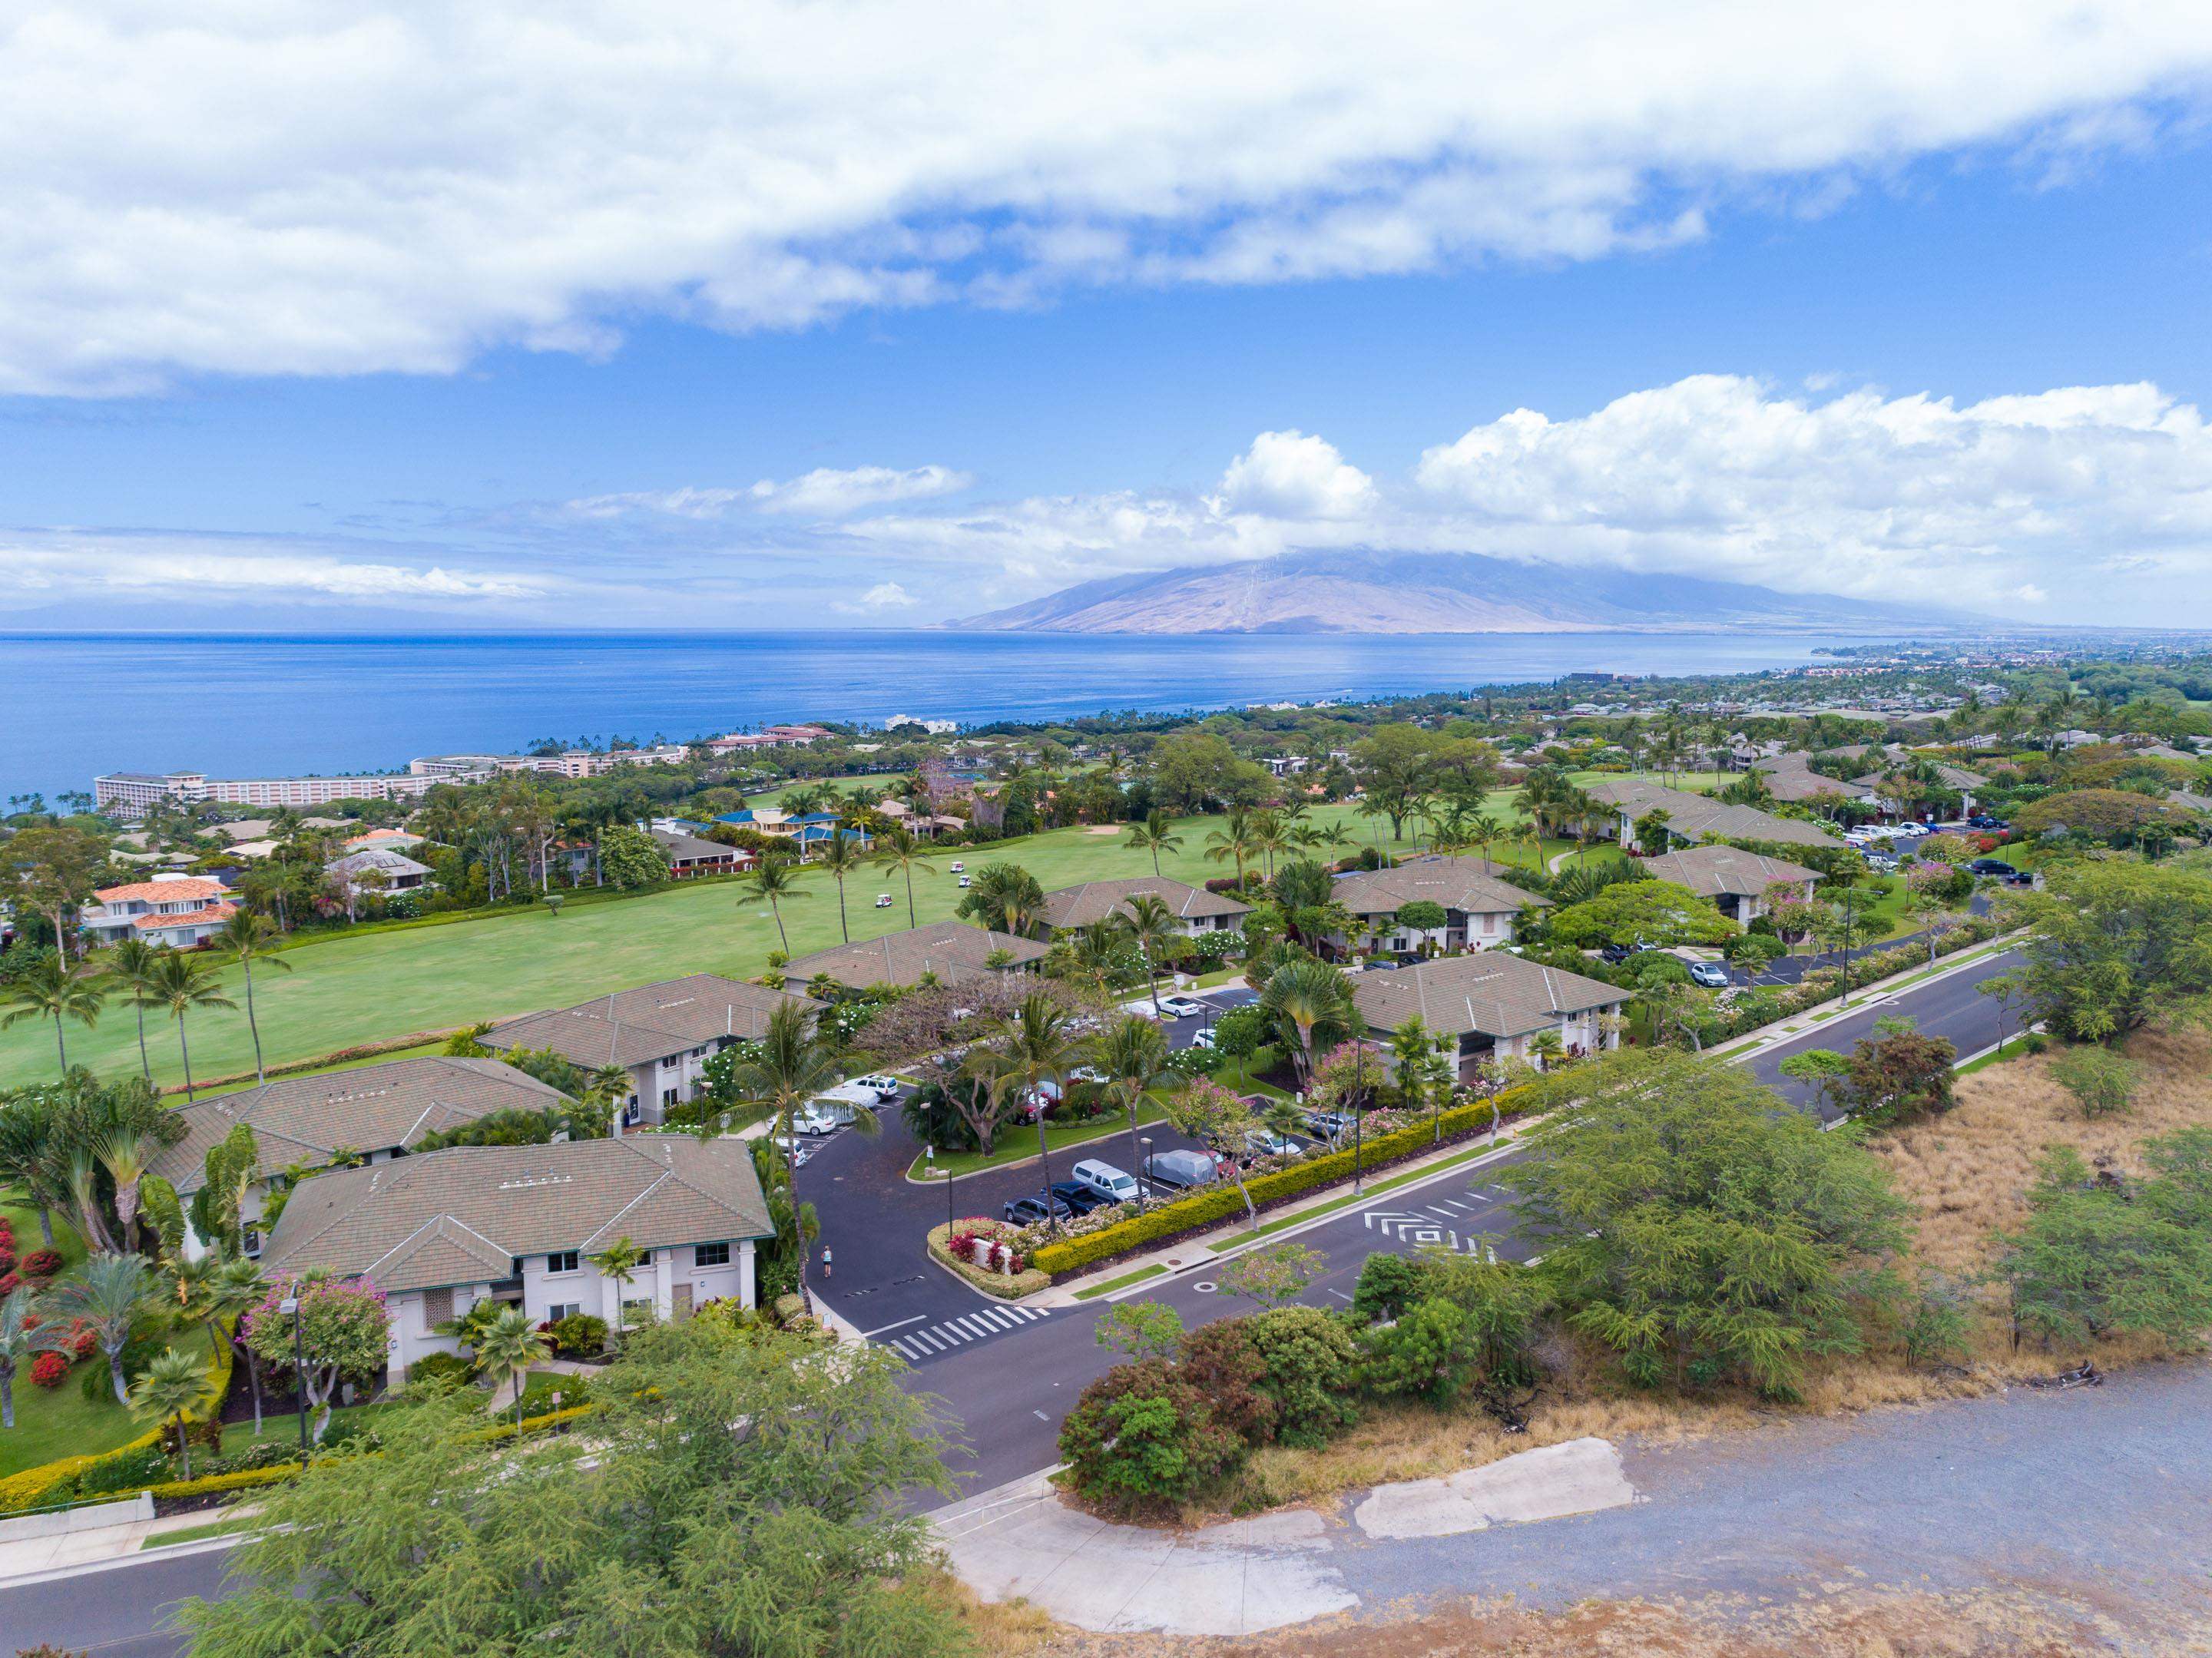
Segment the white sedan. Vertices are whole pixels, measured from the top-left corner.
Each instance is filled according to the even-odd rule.
[[[1203,1004],[1188,998],[1171,996],[1160,999],[1159,1007],[1164,1017],[1180,1018],[1200,1015],[1204,1011]]]

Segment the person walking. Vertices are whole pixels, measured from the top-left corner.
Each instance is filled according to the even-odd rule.
[[[833,1276],[832,1250],[826,1244],[822,1250],[821,1262],[823,1277],[826,1282]]]

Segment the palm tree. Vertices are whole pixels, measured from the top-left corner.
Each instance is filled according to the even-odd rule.
[[[616,1282],[617,1292],[615,1327],[618,1333],[624,1328],[625,1298],[622,1292],[626,1290],[642,1259],[643,1252],[624,1234],[604,1250],[589,1257],[590,1263],[603,1274]]]
[[[1124,843],[1128,848],[1150,852],[1155,868],[1156,878],[1161,875],[1160,855],[1163,852],[1178,850],[1183,843],[1182,837],[1173,833],[1172,821],[1165,811],[1155,810],[1142,823],[1132,823]]]
[[[149,993],[152,975],[161,951],[142,938],[134,936],[124,938],[115,945],[107,963],[107,979],[130,996],[136,1012],[138,1043],[141,1052],[143,1075],[150,1082],[150,1063],[147,1049],[144,1018],[146,1008],[151,1005]]]
[[[1063,945],[1068,963],[1103,993],[1107,988],[1125,942],[1125,932],[1111,919],[1103,919],[1082,925],[1066,936]]]
[[[265,1299],[268,1286],[255,1261],[241,1255],[224,1260],[215,1272],[202,1303],[204,1318],[212,1331],[221,1331],[241,1356],[246,1363],[254,1411],[254,1432],[258,1437],[262,1433],[264,1391],[261,1372],[262,1359],[246,1341],[242,1315]]]
[[[1443,1059],[1444,1048],[1455,1045],[1449,1036],[1439,1037],[1432,1034],[1424,1020],[1417,1014],[1393,1032],[1391,1045],[1397,1079],[1407,1103],[1417,1110],[1425,1101],[1431,1109],[1432,1140],[1440,1143],[1440,1103],[1454,1077]]]
[[[774,1126],[771,1132],[786,1145],[787,1178],[796,1173],[796,1112],[843,1080],[836,1045],[813,1028],[804,1004],[788,1000],[778,1005],[770,1016],[755,1054],[734,1065],[731,1078],[738,1102],[769,1114]],[[799,1252],[799,1294],[808,1296],[805,1250]],[[856,1114],[855,1125],[868,1133],[877,1126],[872,1114],[862,1109]],[[714,1125],[711,1118],[700,1125],[702,1136]]]
[[[1062,1088],[1066,1076],[1082,1062],[1085,1046],[1073,1027],[1072,1016],[1042,989],[1029,992],[989,1044],[977,1050],[975,1070],[992,1087],[1008,1091],[1018,1090],[1035,1102],[1045,1200],[1049,1223],[1051,1181],[1044,1083]]]
[[[1256,849],[1249,811],[1243,807],[1232,807],[1227,812],[1224,827],[1210,833],[1206,838],[1206,859],[1214,862],[1234,860],[1238,888],[1243,890],[1244,865]]]
[[[1154,894],[1138,894],[1127,900],[1118,922],[1141,953],[1146,970],[1148,987],[1153,1001],[1156,1020],[1161,1013],[1157,981],[1157,966],[1163,955],[1179,943],[1184,936],[1181,926],[1164,899]]]
[[[831,876],[836,885],[840,914],[841,934],[844,941],[850,943],[846,901],[846,882],[848,876],[859,869],[865,861],[856,840],[840,833],[823,844],[818,858],[819,865]]]
[[[1091,1064],[1104,1076],[1103,1092],[1126,1111],[1133,1168],[1142,1169],[1137,1132],[1140,1104],[1158,1098],[1159,1090],[1175,1083],[1176,1074],[1167,1067],[1168,1050],[1165,1035],[1158,1021],[1131,1014],[1115,1022],[1088,1044]],[[1144,1203],[1145,1187],[1140,1183],[1140,1209]]]
[[[95,1024],[106,995],[106,988],[84,973],[79,965],[68,961],[65,952],[58,949],[0,993],[0,1004],[12,1010],[0,1017],[0,1030],[27,1020],[53,1019],[56,1024],[58,1049],[63,1075],[68,1072],[64,1022],[73,1019],[89,1028]]]
[[[113,1182],[115,1214],[122,1227],[124,1248],[134,1252],[137,1249],[141,1183],[151,1165],[166,1147],[162,1138],[149,1129],[121,1128],[100,1137],[92,1148],[93,1154]]]
[[[783,950],[788,957],[788,939],[780,914],[780,902],[787,899],[799,899],[810,896],[798,888],[797,867],[784,859],[763,856],[757,862],[753,869],[740,878],[744,893],[739,902],[764,900],[769,903],[776,923]]]
[[[1252,852],[1263,858],[1267,879],[1273,878],[1275,856],[1291,844],[1286,838],[1285,827],[1279,815],[1273,811],[1261,810],[1251,814],[1249,828]]]
[[[1498,819],[1490,813],[1483,812],[1476,815],[1468,821],[1465,829],[1470,842],[1480,846],[1486,862],[1492,862],[1491,852],[1493,843],[1504,836],[1504,831]]]
[[[1269,975],[1263,988],[1261,1005],[1288,1041],[1302,1084],[1310,1081],[1317,1057],[1316,1048],[1322,1033],[1352,1035],[1355,1023],[1349,983],[1339,969],[1316,959],[1287,963]]]
[[[40,1350],[34,1339],[36,1322],[32,1309],[36,1292],[27,1285],[19,1285],[0,1302],[0,1429],[12,1430],[15,1425],[12,1386],[18,1368]]]
[[[56,1246],[51,1212],[69,1201],[63,1150],[66,1139],[64,1104],[61,1099],[42,1091],[26,1091],[0,1112],[0,1185],[13,1185],[26,1193],[37,1212],[45,1248]]]
[[[155,1292],[154,1273],[142,1256],[103,1251],[88,1257],[70,1277],[50,1291],[45,1311],[49,1314],[35,1333],[41,1345],[58,1348],[68,1341],[70,1322],[80,1320],[90,1327],[108,1361],[114,1398],[119,1405],[129,1401],[121,1357],[134,1325]]]
[[[255,1015],[252,967],[258,959],[274,970],[291,972],[294,964],[275,951],[281,935],[267,917],[240,908],[234,909],[217,937],[218,943],[229,949],[243,970],[248,1017],[255,1054],[258,1082],[265,1083],[265,1072]]]
[[[933,865],[923,856],[924,844],[904,824],[896,824],[876,838],[876,851],[873,861],[879,867],[902,871],[909,907],[909,926],[917,926],[912,882],[914,871],[920,868],[924,873],[933,872]]]
[[[521,1404],[531,1368],[550,1356],[551,1343],[537,1327],[537,1323],[521,1306],[505,1306],[479,1333],[472,1344],[478,1369],[486,1378],[494,1396],[510,1379],[515,1386],[514,1404],[518,1430],[521,1421]]]
[[[235,1009],[236,1004],[222,993],[211,971],[204,963],[180,951],[168,950],[155,968],[150,984],[153,1005],[166,1007],[177,1021],[189,1103],[195,1097],[185,1024],[185,1013],[196,1008]]]
[[[132,1414],[143,1419],[151,1417],[164,1431],[173,1424],[177,1427],[183,1478],[190,1479],[189,1436],[185,1429],[189,1419],[207,1407],[212,1397],[207,1364],[194,1356],[170,1346],[150,1362],[128,1391],[126,1402]]]

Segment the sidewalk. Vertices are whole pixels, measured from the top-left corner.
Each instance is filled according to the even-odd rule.
[[[1830,1020],[1881,1000],[1903,989],[1920,987],[1981,963],[2014,947],[2026,934],[2022,930],[1989,939],[1948,957],[1940,957],[1932,968],[1923,962],[1850,992],[1846,1005],[1830,1000],[1816,1008],[1790,1016],[1706,1051],[1708,1057],[1741,1062],[1809,1033]]]
[[[64,1576],[138,1558],[149,1540],[205,1526],[218,1521],[244,1517],[243,1510],[205,1510],[154,1518],[132,1518],[47,1536],[0,1541],[0,1588]],[[199,1552],[233,1546],[246,1535],[242,1532],[172,1546],[179,1552]],[[120,1503],[103,1506],[119,1509],[128,1505]]]

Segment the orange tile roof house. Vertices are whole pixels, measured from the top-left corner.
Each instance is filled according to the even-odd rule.
[[[82,911],[81,928],[98,944],[106,944],[132,935],[169,947],[196,947],[221,928],[235,910],[228,889],[217,880],[178,875],[157,875],[149,881],[97,890],[94,903]]]

